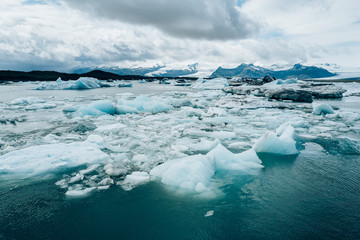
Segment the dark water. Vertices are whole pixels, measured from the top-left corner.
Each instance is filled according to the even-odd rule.
[[[320,152],[316,145],[309,144],[298,157],[292,157],[261,156],[265,166],[257,176],[216,175],[226,183],[221,189],[225,195],[214,199],[201,199],[186,195],[178,196],[156,181],[127,192],[123,191],[120,187],[114,186],[107,191],[97,192],[86,198],[76,199],[67,199],[63,191],[53,184],[57,180],[48,180],[10,189],[2,186],[0,196],[0,239],[360,239],[360,157],[352,155],[332,155]],[[203,217],[208,210],[214,210],[214,215],[210,217]]]

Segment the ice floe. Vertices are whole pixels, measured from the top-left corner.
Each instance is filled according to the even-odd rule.
[[[108,155],[102,151],[103,146],[102,137],[91,135],[86,141],[80,142],[76,142],[67,144],[63,143],[33,146],[23,149],[10,152],[1,156],[0,157],[0,172],[10,175],[15,175],[20,178],[24,178],[34,176],[41,174],[62,171],[78,166],[86,164],[100,162],[107,159]],[[73,179],[78,180],[79,176]]]

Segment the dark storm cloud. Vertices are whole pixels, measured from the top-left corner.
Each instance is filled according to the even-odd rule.
[[[104,0],[100,1],[96,0],[64,0],[68,5],[90,13],[98,17],[111,19],[141,25],[148,25],[153,26],[173,36],[197,39],[221,40],[246,38],[252,35],[258,31],[258,25],[242,13],[237,5],[237,0],[134,0]]]

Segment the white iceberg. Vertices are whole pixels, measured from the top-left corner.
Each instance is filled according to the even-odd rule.
[[[321,115],[332,114],[334,113],[334,109],[328,104],[324,103],[322,104],[314,105],[313,110],[313,114],[316,115]]]
[[[86,77],[82,77],[77,80],[62,81],[60,77],[56,82],[44,82],[40,84],[36,87],[33,89],[38,90],[79,90],[88,89],[101,88],[101,83],[98,79],[94,78]]]
[[[258,157],[256,153],[253,149],[243,152],[239,154],[234,154],[227,149],[223,145],[219,144],[206,155],[215,162],[216,166],[216,170],[224,169],[227,170],[240,170],[249,173],[253,169],[260,168],[264,167],[261,165],[262,161]]]
[[[162,183],[168,185],[181,189],[199,193],[209,191],[209,185],[216,171],[221,170],[237,170],[247,174],[252,174],[253,170],[256,169],[262,168],[261,161],[253,150],[246,151],[240,154],[234,154],[220,144],[219,144],[206,155],[201,155],[201,154],[189,156],[182,158],[168,161],[154,168],[150,171],[150,175],[160,178]]]
[[[188,190],[192,192],[202,192],[207,190],[206,186],[208,186],[215,172],[215,168],[214,163],[211,159],[206,156],[199,154],[179,159],[173,160],[168,161],[152,169],[150,172],[151,175],[161,178],[161,182],[164,184],[183,189]]]
[[[279,127],[276,132],[267,131],[255,144],[253,148],[257,153],[266,153],[282,155],[295,155],[299,153],[296,147],[296,141],[293,139],[294,129],[291,125],[287,124]]]

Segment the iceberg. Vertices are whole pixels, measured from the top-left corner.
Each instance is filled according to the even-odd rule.
[[[182,189],[188,190],[192,192],[202,192],[207,190],[206,186],[208,186],[215,171],[214,162],[206,156],[201,154],[168,161],[152,169],[150,172],[151,175],[161,178],[161,182],[164,184]]]
[[[261,161],[257,156],[254,150],[249,150],[240,154],[234,154],[219,143],[215,148],[211,150],[208,154],[204,155],[199,154],[168,161],[154,168],[150,171],[150,175],[160,178],[162,183],[171,186],[193,192],[201,193],[210,190],[209,187],[211,181],[216,171],[223,170],[236,170],[246,174],[252,174],[254,169],[262,168]]]
[[[294,129],[290,124],[286,124],[279,127],[276,132],[267,131],[255,144],[253,148],[257,153],[266,153],[282,155],[295,155],[299,153],[296,147],[296,141],[293,139]]]
[[[234,154],[227,149],[223,145],[219,144],[206,155],[215,162],[216,166],[216,170],[222,170],[220,169],[230,170],[236,170],[247,171],[251,170],[255,168],[260,168],[264,167],[261,165],[262,161],[258,157],[256,153],[253,149],[243,152],[239,154]]]
[[[324,103],[323,104],[315,105],[313,108],[313,114],[316,115],[321,115],[332,114],[334,113],[334,109],[328,104]]]
[[[101,88],[102,86],[101,82],[98,79],[94,78],[84,77],[82,77],[77,80],[62,81],[60,77],[55,83],[47,82],[42,83],[33,89],[35,90],[81,90],[88,89]]]

